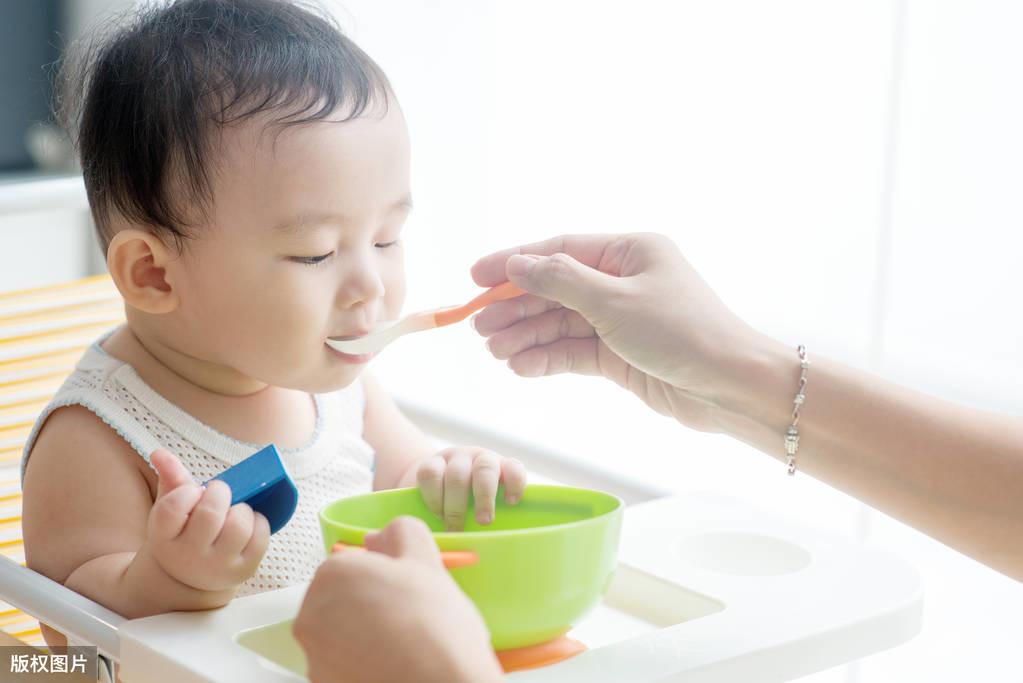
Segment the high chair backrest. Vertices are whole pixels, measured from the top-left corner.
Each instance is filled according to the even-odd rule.
[[[25,560],[21,529],[20,461],[23,447],[36,419],[69,374],[87,346],[103,332],[124,321],[123,300],[107,274],[48,286],[0,293],[0,553],[24,566]],[[0,630],[30,645],[45,646],[36,620],[4,602],[0,602]]]

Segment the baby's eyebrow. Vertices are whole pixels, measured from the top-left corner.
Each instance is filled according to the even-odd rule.
[[[318,214],[304,214],[277,224],[273,227],[272,232],[288,235],[294,235],[315,229],[325,224],[344,224],[350,222],[350,218],[343,213],[320,213]],[[411,195],[407,195],[393,203],[386,212],[391,213],[401,209],[410,210],[414,207]]]

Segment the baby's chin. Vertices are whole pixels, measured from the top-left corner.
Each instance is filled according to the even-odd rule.
[[[332,370],[334,371],[320,373],[313,377],[299,379],[294,382],[289,382],[286,388],[302,391],[312,394],[320,394],[329,393],[341,390],[356,382],[364,369],[366,365],[355,365]]]

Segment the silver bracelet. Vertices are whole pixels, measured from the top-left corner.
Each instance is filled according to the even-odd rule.
[[[793,402],[792,423],[787,431],[784,442],[787,455],[788,475],[793,476],[796,471],[796,454],[798,449],[799,439],[798,425],[800,409],[805,400],[805,389],[807,372],[809,365],[805,346],[800,345],[797,349],[799,355],[801,372],[797,392]]]

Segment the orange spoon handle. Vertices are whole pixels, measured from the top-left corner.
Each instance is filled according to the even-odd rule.
[[[450,569],[474,565],[479,561],[478,555],[472,551],[441,551],[441,558],[445,568]],[[364,551],[365,547],[337,542],[332,548],[332,553],[344,551],[355,550]]]
[[[492,303],[502,300],[516,297],[527,293],[510,282],[506,282],[489,289],[473,299],[465,305],[438,310],[434,314],[434,319],[437,327],[447,325],[461,321],[474,312]]]

